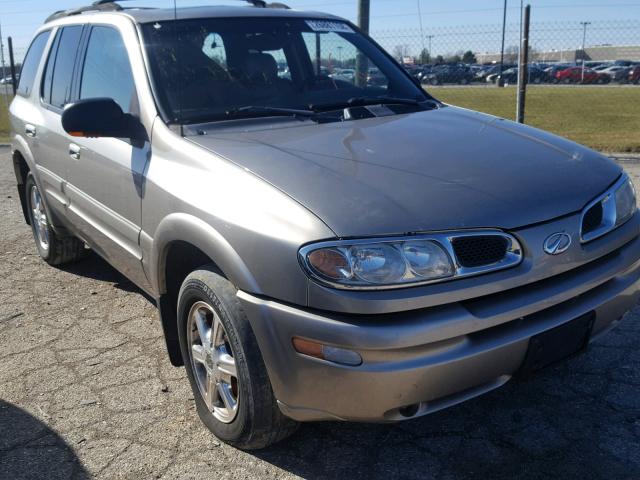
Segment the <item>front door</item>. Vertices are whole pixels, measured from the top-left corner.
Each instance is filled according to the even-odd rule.
[[[68,153],[72,163],[66,179],[65,192],[69,200],[69,215],[95,249],[119,270],[142,287],[149,287],[142,266],[142,254],[139,243],[141,227],[141,204],[144,191],[143,175],[150,155],[150,142],[133,143],[127,139],[107,138],[69,138]],[[120,31],[115,27],[98,25],[91,27],[83,59],[80,63],[77,98],[82,99],[106,97],[115,100],[125,113],[139,114],[138,98],[131,68],[130,60]]]

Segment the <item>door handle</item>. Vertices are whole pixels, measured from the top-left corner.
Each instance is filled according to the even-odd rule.
[[[81,147],[75,144],[71,143],[69,146],[69,153],[70,157],[76,160],[79,160],[80,158]]]
[[[35,126],[30,124],[26,124],[25,127],[25,134],[29,137],[33,138],[36,137],[36,128]]]

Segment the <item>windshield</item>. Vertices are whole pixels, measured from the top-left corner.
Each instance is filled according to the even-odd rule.
[[[355,98],[366,100],[385,97],[423,101],[430,98],[385,54],[376,45],[345,22],[294,18],[202,18],[146,24],[142,27],[155,93],[166,121],[183,124],[226,118],[224,114],[249,106],[295,109],[322,108],[323,105],[339,105]],[[258,109],[245,111],[259,115]]]

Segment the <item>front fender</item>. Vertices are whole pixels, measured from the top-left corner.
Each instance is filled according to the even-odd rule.
[[[228,241],[215,229],[210,225],[197,217],[184,213],[173,213],[164,218],[159,224],[154,235],[148,267],[150,280],[156,292],[161,295],[166,293],[166,263],[167,255],[170,245],[176,241],[186,242],[196,247],[208,256],[237,288],[257,294],[261,293],[259,286],[249,269]]]

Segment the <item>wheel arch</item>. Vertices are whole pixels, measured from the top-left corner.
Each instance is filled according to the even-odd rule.
[[[14,141],[16,145],[12,152],[12,159],[19,197],[24,218],[26,223],[30,224],[29,216],[27,209],[25,185],[27,176],[31,172],[35,172],[35,164],[33,158],[25,141],[19,136],[15,136]],[[36,183],[38,180],[35,173],[33,173]]]
[[[160,224],[154,237],[149,272],[154,289],[157,293],[157,303],[170,361],[175,366],[184,365],[178,342],[177,320],[177,304],[179,290],[185,278],[193,271],[205,265],[213,266],[220,274],[231,282],[236,288],[260,294],[260,290],[253,276],[238,254],[224,237],[211,226],[202,220],[188,214],[176,213],[168,216]]]

